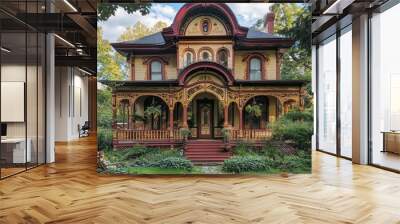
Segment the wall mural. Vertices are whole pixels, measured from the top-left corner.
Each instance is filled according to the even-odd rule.
[[[215,3],[193,4],[184,5],[178,10],[173,23],[159,30],[157,34],[144,35],[140,38],[124,42],[111,43],[111,46],[128,61],[127,78],[116,80],[103,79],[104,88],[98,94],[108,94],[111,119],[99,131],[99,171],[107,173],[146,174],[231,174],[241,173],[264,174],[284,172],[301,173],[310,172],[311,164],[310,148],[312,129],[312,106],[306,81],[300,79],[282,78],[281,69],[284,64],[282,54],[294,46],[294,40],[277,33],[268,33],[264,28],[254,31],[240,25],[233,11],[225,4]],[[309,13],[306,7],[298,5],[299,10]],[[152,69],[153,62],[158,64],[157,70]],[[157,75],[161,80],[152,79]],[[258,59],[259,63],[251,62]]]

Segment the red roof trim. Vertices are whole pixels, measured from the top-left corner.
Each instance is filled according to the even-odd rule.
[[[179,36],[179,32],[181,27],[184,22],[186,17],[190,11],[196,10],[202,8],[206,8],[210,7],[211,8],[216,9],[226,16],[231,27],[232,27],[232,31],[234,35],[244,36],[247,34],[248,28],[240,26],[234,14],[227,4],[220,3],[188,3],[182,6],[176,15],[173,22],[170,27],[164,28],[163,31],[164,36]]]

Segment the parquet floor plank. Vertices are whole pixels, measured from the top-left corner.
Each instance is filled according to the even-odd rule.
[[[96,173],[96,142],[94,136],[66,144],[57,144],[56,163],[42,166],[10,178],[0,181],[0,223],[115,223],[119,224],[130,223],[158,223],[162,224],[197,223],[228,224],[245,223],[377,223],[400,223],[400,175],[372,167],[355,165],[348,161],[318,152],[313,152],[313,174],[287,175],[218,177],[200,176],[113,176]]]

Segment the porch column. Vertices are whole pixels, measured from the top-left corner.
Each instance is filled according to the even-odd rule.
[[[169,125],[170,133],[170,137],[173,137],[174,126],[174,122],[173,117],[174,119],[173,112],[174,110],[170,108],[169,111]]]
[[[243,129],[243,108],[239,108],[239,128],[241,132]]]
[[[228,105],[224,105],[224,126],[225,128],[229,126],[229,120],[228,122],[229,118],[229,109],[228,111],[229,107],[229,103]]]
[[[183,128],[188,128],[188,124],[187,122],[188,116],[187,112],[188,108],[188,105],[183,105]]]
[[[112,128],[115,129],[116,127],[116,112],[117,108],[115,107],[117,107],[116,102],[116,96],[114,93],[112,96]]]
[[[127,129],[130,129],[131,125],[131,115],[130,110],[131,112],[131,107],[130,103],[128,103],[127,110],[127,124],[128,122],[127,126],[128,125]]]

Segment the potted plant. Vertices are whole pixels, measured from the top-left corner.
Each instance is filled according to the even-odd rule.
[[[251,127],[253,127],[253,122],[255,118],[260,118],[262,116],[262,112],[261,105],[256,103],[256,101],[252,102],[254,103],[248,105],[245,107],[245,111],[249,114],[249,118],[251,121]]]
[[[190,129],[186,128],[181,128],[180,131],[180,133],[183,138],[183,139],[185,143],[190,136],[191,136],[191,132]]]
[[[157,122],[159,117],[161,116],[162,112],[161,105],[157,105],[153,104],[152,105],[147,107],[144,112],[145,117],[151,121],[151,129],[152,129],[156,128],[153,126],[157,126],[159,124]]]
[[[232,128],[226,127],[228,128],[223,128],[221,131],[223,137],[224,145],[225,143],[224,150],[225,151],[229,151],[231,147],[230,146],[231,129]]]

